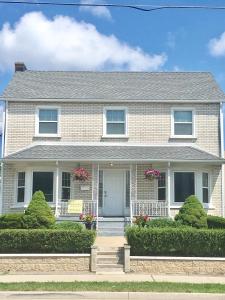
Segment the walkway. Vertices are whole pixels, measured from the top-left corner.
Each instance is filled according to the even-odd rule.
[[[36,275],[30,274],[26,274],[4,274],[0,275],[0,282],[33,282],[48,282],[46,281],[55,282],[66,282],[83,281],[81,282],[93,281],[124,282],[142,282],[146,281],[153,282],[153,281],[158,282],[175,282],[198,283],[216,283],[225,284],[225,277],[223,276],[214,277],[210,276],[200,276],[164,275],[154,275],[132,274],[125,274],[109,275],[111,274],[103,275],[98,275],[90,273],[84,274],[85,273],[75,275],[71,273],[72,274],[42,274]]]

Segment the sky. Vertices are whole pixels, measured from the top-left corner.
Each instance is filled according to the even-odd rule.
[[[220,85],[225,92],[225,11],[183,10],[167,10],[151,12],[142,12],[135,10],[112,8],[86,8],[42,6],[16,5],[6,5],[0,4],[0,94],[7,84],[13,73],[15,61],[24,61],[28,69],[45,70],[102,70],[111,71],[116,70],[127,71],[211,71]],[[112,0],[107,3],[158,4],[225,5],[225,0],[181,0],[177,1],[167,0]],[[105,0],[81,0],[81,2],[98,3]],[[72,0],[59,0],[67,2],[76,2]]]

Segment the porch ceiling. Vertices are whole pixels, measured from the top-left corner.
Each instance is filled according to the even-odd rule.
[[[180,162],[182,161],[187,162],[191,161],[196,162],[203,162],[224,163],[225,161],[216,156],[202,150],[189,146],[132,146],[96,145],[66,145],[62,144],[54,145],[43,144],[41,145],[35,145],[5,157],[4,161],[24,161],[28,160],[37,161],[43,160],[50,161],[54,160],[61,161],[175,161]]]

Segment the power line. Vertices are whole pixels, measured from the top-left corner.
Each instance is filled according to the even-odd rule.
[[[34,1],[36,2],[28,1],[6,1],[0,0],[0,4],[18,4],[37,5],[58,6],[63,6],[84,7],[101,7],[114,8],[118,8],[133,9],[148,12],[159,10],[180,9],[193,9],[212,10],[225,10],[225,6],[216,6],[194,5],[154,5],[128,4],[99,4],[87,3],[83,3],[55,2],[44,2]]]

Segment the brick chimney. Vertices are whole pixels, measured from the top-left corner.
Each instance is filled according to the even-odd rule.
[[[26,65],[22,62],[16,62],[15,65],[15,72],[23,72],[27,70]]]

